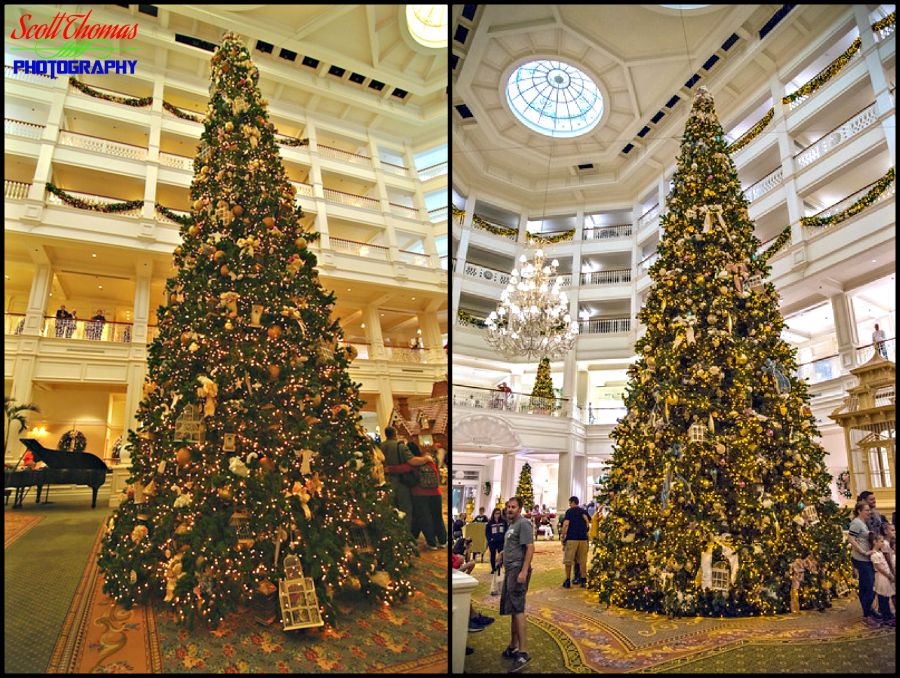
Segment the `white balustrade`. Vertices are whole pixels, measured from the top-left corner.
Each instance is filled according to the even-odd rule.
[[[422,181],[425,181],[434,177],[443,175],[448,173],[448,162],[444,161],[417,171],[418,178]]]
[[[94,205],[104,205],[128,201],[119,198],[115,198],[71,191],[64,191],[69,195]],[[110,213],[116,216],[141,217],[142,207],[138,206],[129,210]],[[61,198],[54,194],[48,192],[46,200],[48,204],[69,207]]]
[[[877,116],[874,103],[845,122],[796,155],[795,159],[799,167],[804,167],[824,156],[846,141],[855,136],[872,125],[877,121]]]
[[[781,184],[783,180],[783,171],[781,166],[776,169],[761,180],[757,182],[743,192],[748,201],[752,202]]]
[[[49,338],[75,339],[80,340],[114,342],[131,342],[133,331],[132,323],[84,320],[71,318],[67,319],[45,316],[41,336]]]
[[[585,227],[583,237],[584,240],[596,240],[613,239],[631,237],[633,228],[631,224],[623,224],[619,225]]]
[[[34,139],[40,139],[46,126],[43,125],[14,119],[5,118],[5,134],[9,134]]]
[[[53,84],[53,79],[46,75],[41,75],[30,73],[26,73],[21,67],[16,73],[13,66],[5,65],[5,77],[16,80],[49,86]]]
[[[371,166],[371,158],[363,155],[342,150],[338,148],[332,147],[326,145],[318,144],[317,147],[320,155],[358,165],[362,165]]]
[[[25,318],[25,314],[15,314],[7,313],[5,316],[5,334],[10,335],[16,335],[21,334],[24,328]]]
[[[406,167],[397,165],[384,161],[380,161],[380,166],[382,171],[401,176],[406,177],[408,176],[408,172]]]
[[[562,274],[558,276],[560,279],[560,287],[563,288],[570,287],[572,284],[572,274]]]
[[[895,338],[884,340],[879,347],[879,353],[888,360],[896,363],[895,350]],[[856,364],[859,365],[869,361],[874,355],[876,348],[874,344],[870,344],[856,349]]]
[[[843,374],[840,362],[840,357],[836,355],[820,359],[807,363],[799,365],[795,376],[806,381],[811,384],[817,383],[835,378]]]
[[[628,283],[631,282],[631,269],[623,269],[619,270],[598,271],[587,273],[581,273],[581,285],[607,285]]]
[[[159,152],[159,160],[160,164],[175,168],[193,172],[193,158],[163,152]]]
[[[478,279],[500,286],[505,287],[509,282],[511,275],[509,272],[505,272],[490,268],[480,266],[466,261],[464,272],[465,276]]]
[[[27,183],[5,180],[5,198],[10,199],[25,199],[27,196],[31,186],[31,184]]]
[[[397,254],[397,261],[410,265],[421,267],[429,267],[429,257],[425,254],[401,250],[399,250]]]
[[[380,204],[378,200],[364,196],[360,196],[326,188],[324,190],[325,199],[330,202],[347,206],[373,210],[380,211]]]
[[[659,253],[655,252],[650,255],[641,261],[638,265],[638,278],[648,274],[650,267],[655,263],[658,258],[658,254]]]
[[[411,364],[424,364],[428,362],[426,349],[417,349],[402,347],[392,347],[384,346],[385,358],[390,361]]]
[[[448,213],[448,207],[441,207],[428,211],[429,219],[432,223],[436,223],[447,219]]]
[[[59,143],[65,145],[114,156],[138,160],[147,160],[148,149],[68,131],[59,131]]]
[[[454,384],[452,396],[452,403],[454,407],[481,409],[488,409],[507,413],[562,417],[570,416],[569,400],[560,398],[543,398],[533,397],[529,394],[510,392],[505,392],[494,389],[464,386]]]
[[[300,182],[292,182],[296,189],[296,196],[309,197],[314,197],[314,191],[312,185]]]
[[[641,216],[638,221],[638,231],[650,225],[653,221],[659,217],[660,211],[659,204],[655,205]]]
[[[388,261],[388,248],[381,246],[333,237],[329,237],[331,249],[338,251],[348,253],[357,256],[384,261]]]
[[[419,215],[418,210],[414,208],[403,205],[393,203],[389,203],[391,212],[396,215],[411,219],[418,219]]]
[[[624,333],[630,331],[631,323],[631,318],[596,318],[592,319],[579,321],[579,330],[581,334],[609,334]]]

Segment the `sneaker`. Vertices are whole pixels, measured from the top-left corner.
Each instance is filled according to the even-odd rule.
[[[484,626],[477,624],[474,620],[470,620],[468,625],[468,629],[469,633],[475,633],[480,632],[484,630]]]
[[[473,648],[467,646],[465,650],[465,653],[467,656],[473,654],[474,650]]]
[[[440,547],[437,545],[428,545],[427,549],[434,551],[440,550]]]
[[[572,581],[572,585],[582,585],[585,581],[584,579],[579,577],[580,578],[574,578]]]
[[[530,655],[526,652],[517,652],[513,660],[513,664],[508,671],[510,673],[518,672],[528,664],[531,660]]]
[[[508,659],[513,659],[518,653],[517,648],[508,647],[502,652],[502,657]]]
[[[881,621],[873,616],[865,616],[863,622],[868,626],[874,628],[881,626]]]
[[[571,587],[571,584],[570,579],[567,578],[564,582],[563,581],[562,587],[567,589]]]
[[[476,617],[470,620],[482,626],[486,626],[494,622],[496,619],[479,614]]]

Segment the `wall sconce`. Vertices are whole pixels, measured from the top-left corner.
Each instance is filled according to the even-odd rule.
[[[48,435],[48,433],[44,426],[34,426],[28,434],[29,437],[34,438],[39,438]]]

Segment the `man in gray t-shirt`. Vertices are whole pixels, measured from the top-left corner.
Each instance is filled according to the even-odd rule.
[[[526,649],[525,596],[531,576],[531,563],[534,552],[534,538],[531,522],[522,516],[522,501],[517,497],[511,497],[506,504],[506,516],[509,523],[505,534],[503,551],[500,555],[499,566],[506,568],[501,592],[500,609],[501,615],[512,615],[510,644],[503,654],[505,658],[513,659],[514,664],[510,671],[515,673],[531,661]]]

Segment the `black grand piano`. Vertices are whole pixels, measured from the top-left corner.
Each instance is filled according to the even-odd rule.
[[[99,457],[91,453],[62,451],[45,448],[35,439],[19,438],[32,453],[36,462],[41,461],[48,465],[45,469],[17,471],[6,470],[4,477],[4,489],[16,488],[16,495],[13,508],[21,508],[27,487],[37,486],[36,504],[40,502],[42,489],[47,485],[47,496],[50,484],[73,484],[90,486],[93,492],[92,508],[96,508],[96,499],[99,488],[105,483],[107,474],[112,472]]]

